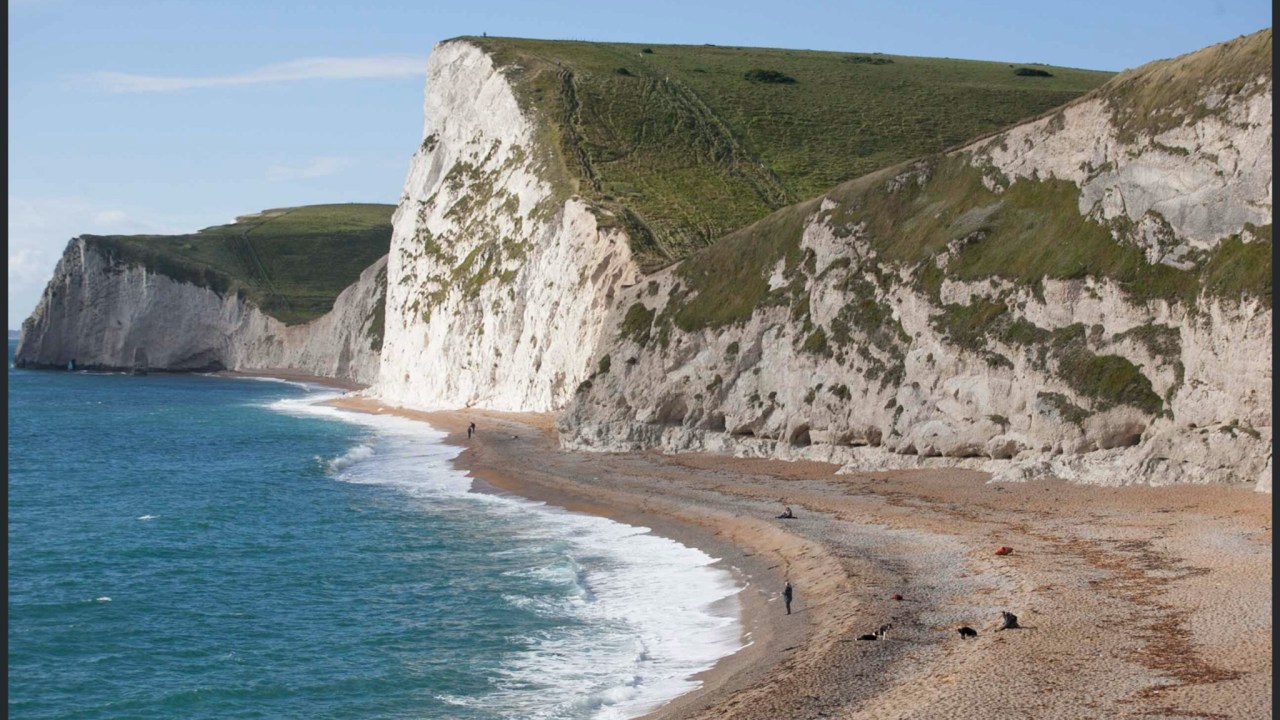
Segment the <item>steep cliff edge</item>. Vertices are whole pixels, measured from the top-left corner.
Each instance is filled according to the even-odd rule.
[[[617,451],[650,447],[836,461],[857,469],[946,464],[986,469],[1007,480],[1052,475],[1093,483],[1254,482],[1269,490],[1271,430],[1271,32],[1267,31],[1131,71],[1059,111],[940,156],[904,164],[843,185],[820,198],[786,208],[620,293],[591,374],[559,421],[562,441],[570,447]]]
[[[547,411],[563,408],[580,382],[592,371],[610,307],[621,289],[637,282],[642,271],[661,267],[793,200],[800,191],[914,155],[1039,112],[1100,85],[1109,74],[1056,68],[1057,77],[1027,81],[1005,64],[757,49],[630,45],[465,37],[436,45],[428,62],[422,143],[413,158],[395,219],[390,257],[386,342],[376,394],[390,403],[426,408],[476,406],[502,410]],[[794,74],[790,83],[759,83],[744,76],[744,70],[762,64]],[[914,102],[887,101],[877,92],[894,87]],[[814,111],[831,132],[815,133]]]
[[[736,48],[699,48],[465,38],[437,44],[428,67],[423,135],[389,227],[386,205],[273,210],[183,238],[79,238],[71,243],[21,339],[16,362],[30,366],[184,370],[283,368],[366,383],[382,401],[410,407],[556,411],[564,445],[599,450],[658,448],[837,461],[853,469],[958,464],[1016,480],[1050,474],[1094,483],[1269,482],[1271,429],[1271,30],[1114,76],[1054,68],[1049,78],[1020,76],[1005,64]],[[951,133],[970,138],[1037,113],[1039,117],[940,154],[903,162],[920,152],[942,152]],[[799,204],[813,187],[882,167]],[[331,242],[337,227],[352,243]]]
[[[385,250],[390,231],[387,206],[315,206],[269,211],[188,236],[84,237],[71,240],[32,316],[24,324],[14,363],[20,366],[63,368],[72,360],[82,369],[187,371],[284,369],[365,384],[376,380],[381,342],[386,274]]]
[[[438,44],[428,66],[425,138],[413,160],[402,200],[393,220],[392,246],[389,258],[385,340],[376,394],[388,402],[422,408],[481,406],[502,410],[546,411],[563,406],[592,355],[613,292],[636,275],[625,233],[602,227],[590,206],[566,196],[546,179],[548,165],[556,161],[537,137],[539,130],[522,111],[507,80],[487,54],[468,42]]]

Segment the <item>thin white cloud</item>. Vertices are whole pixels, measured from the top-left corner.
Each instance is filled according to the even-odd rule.
[[[293,167],[282,165],[273,165],[267,169],[266,176],[269,181],[276,182],[283,182],[312,179],[334,175],[343,167],[348,164],[345,159],[334,157],[318,157],[301,166]]]
[[[11,286],[16,280],[21,280],[33,272],[39,263],[41,272],[45,270],[43,266],[48,264],[45,257],[37,257],[37,253],[30,248],[11,249],[8,252],[8,279]]]
[[[238,86],[311,80],[337,80],[410,77],[425,77],[426,58],[398,55],[345,58],[309,58],[275,64],[232,75],[197,77],[142,75],[111,72],[91,73],[80,78],[108,92],[121,93],[167,92],[198,88]]]
[[[128,214],[122,210],[110,209],[96,213],[93,217],[94,227],[106,227],[123,225],[130,223],[130,218]]]

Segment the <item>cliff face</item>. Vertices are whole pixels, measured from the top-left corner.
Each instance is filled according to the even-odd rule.
[[[236,292],[221,294],[209,288],[178,281],[118,257],[83,239],[71,240],[32,316],[25,321],[14,364],[31,367],[64,367],[73,359],[81,369],[194,371],[287,369],[370,385],[377,375],[381,306],[386,284],[385,259],[374,264],[338,297],[331,312],[308,324],[288,326],[266,315]]]
[[[1240,51],[1230,43],[1141,69],[1064,110],[936,158],[909,164],[847,184],[822,198],[786,209],[620,294],[592,375],[558,422],[564,444],[600,450],[660,449],[830,460],[854,469],[955,465],[991,470],[999,480],[1051,475],[1093,483],[1253,482],[1269,491],[1271,424],[1270,280],[1251,282],[1253,265],[1270,272],[1271,176],[1271,71],[1239,77],[1202,76],[1184,108],[1167,104],[1152,113],[1143,92],[1213,55]],[[1245,40],[1264,47],[1269,59],[1271,31]]]
[[[555,158],[488,54],[466,41],[438,44],[430,58],[426,88],[424,140],[413,159],[394,225],[389,261],[385,343],[376,394],[387,402],[423,408],[478,406],[502,410],[545,411],[562,408],[589,369],[614,292],[637,276],[624,232],[600,227],[602,214],[554,185],[548,168]]]
[[[1012,480],[1050,475],[1092,483],[1252,482],[1269,491],[1271,459],[1271,33],[1266,32],[1128,72],[1061,110],[941,155],[906,163],[840,185],[819,198],[783,208],[699,250],[661,248],[659,201],[640,214],[625,204],[651,191],[644,160],[617,150],[629,143],[600,88],[641,81],[607,63],[592,85],[540,54],[501,56],[471,39],[440,43],[428,63],[424,131],[394,216],[390,252],[338,297],[331,312],[305,325],[284,326],[239,293],[181,281],[82,238],[72,242],[24,333],[16,360],[27,365],[184,370],[284,368],[367,383],[382,401],[411,407],[563,412],[557,426],[567,447],[607,451],[649,448],[827,460],[858,470],[959,464]],[[757,171],[722,123],[707,122],[711,162],[725,163],[725,180],[759,186]],[[710,113],[688,89],[661,73],[635,88],[663,88],[699,119]],[[231,225],[224,249],[246,248],[254,270],[270,280],[247,231]],[[656,273],[641,273],[633,252],[654,257],[686,258]],[[673,212],[671,227],[714,226]]]

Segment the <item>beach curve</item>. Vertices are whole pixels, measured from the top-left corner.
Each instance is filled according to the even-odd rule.
[[[367,398],[348,396],[332,402],[348,410],[394,413],[431,423],[467,449],[454,461],[490,491],[508,492],[642,526],[723,559],[747,586],[741,596],[746,647],[697,677],[702,686],[646,715],[644,719],[816,717],[874,718],[891,717],[949,718],[1143,716],[1268,717],[1270,712],[1270,591],[1257,579],[1270,576],[1270,499],[1231,487],[1095,488],[1054,481],[989,485],[984,474],[962,471],[901,471],[837,475],[832,465],[693,455],[569,453],[558,449],[551,416],[480,411],[422,412],[389,407]],[[1026,631],[992,632],[1002,609],[1018,612]],[[795,614],[787,618],[778,597],[784,577],[796,586]],[[855,640],[885,623],[893,625],[881,643]],[[1229,557],[1204,550],[1206,537],[1231,546]],[[953,629],[965,623],[979,629],[979,638],[965,642]],[[774,518],[784,502],[798,509],[795,521]],[[991,553],[1002,544],[1016,547],[1008,557]],[[474,420],[479,430],[469,442],[464,429]],[[1214,621],[1229,609],[1230,623]],[[1222,593],[1223,582],[1239,592]]]

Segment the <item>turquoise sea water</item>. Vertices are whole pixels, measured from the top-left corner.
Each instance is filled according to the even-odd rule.
[[[195,376],[144,376],[28,371],[9,369],[9,717],[20,718],[615,718],[632,717],[696,686],[688,677],[740,647],[735,584],[706,554],[627,526],[522,500],[469,492],[469,481],[447,462],[456,454],[430,427],[396,418],[343,413],[313,404],[330,392],[294,384]]]

